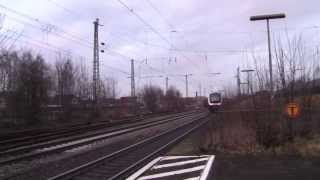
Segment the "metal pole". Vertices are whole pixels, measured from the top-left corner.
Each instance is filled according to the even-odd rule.
[[[249,72],[247,72],[247,93],[249,96],[250,92],[250,83],[249,76]]]
[[[112,95],[115,100],[116,98],[115,85],[115,81],[116,80],[112,79],[112,94],[114,95]]]
[[[166,77],[166,93],[168,90],[168,83],[169,79],[170,78]]]
[[[270,30],[269,19],[265,19],[267,20],[267,27],[268,41],[268,45],[269,61],[269,71],[270,75],[269,73],[270,79],[270,90],[271,96],[272,98],[273,90],[273,78],[272,63],[271,47],[270,36]]]
[[[186,97],[188,97],[188,74],[185,75],[186,85]]]
[[[94,37],[93,62],[93,98],[94,104],[96,104],[98,103],[99,85],[99,48],[98,33],[99,19],[97,18],[95,22],[94,20]]]
[[[240,74],[240,69],[238,66],[237,71],[237,80],[238,92],[238,96],[242,95],[241,94],[241,87]]]
[[[135,81],[134,66],[134,61],[135,60],[131,59],[131,96],[134,97],[135,95]]]

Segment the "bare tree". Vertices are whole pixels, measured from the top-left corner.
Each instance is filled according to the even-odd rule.
[[[75,96],[75,86],[78,72],[77,69],[72,62],[70,58],[63,57],[59,56],[57,61],[56,62],[55,67],[57,80],[57,95],[59,100],[59,104],[65,107],[70,105],[72,100]]]
[[[150,85],[146,85],[142,90],[141,95],[142,93],[142,98],[145,105],[148,110],[153,113],[159,111],[161,104],[161,103],[163,96],[163,92],[161,88],[157,86]]]
[[[45,63],[43,58],[38,55],[35,58],[30,52],[26,52],[22,54],[17,63],[14,67],[15,75],[13,81],[12,87],[10,91],[8,105],[12,111],[15,115],[15,118],[27,120],[31,124],[39,122],[42,109],[47,103],[48,93],[51,86],[51,78],[49,72],[49,66]]]
[[[278,43],[275,43],[275,48],[274,52],[277,66],[277,74],[276,79],[278,79],[276,87],[277,87],[277,90],[280,90],[281,94],[285,99],[285,102],[289,102],[289,95],[287,87],[287,80],[286,65],[286,61],[285,50],[280,40],[278,40]]]
[[[252,85],[257,88],[255,88],[256,90],[254,91],[263,91],[267,90],[268,84],[268,78],[267,73],[268,75],[267,69],[262,65],[261,61],[265,60],[264,59],[264,58],[257,55],[256,55],[254,51],[251,52],[251,58],[252,56],[255,72],[256,81],[254,78],[252,81]]]
[[[12,86],[15,72],[15,68],[14,68],[18,61],[19,60],[18,53],[15,51],[10,52],[6,50],[2,50],[0,54],[0,91],[4,93],[8,92]]]
[[[76,94],[80,99],[85,100],[89,100],[91,96],[92,87],[91,84],[90,77],[88,72],[88,68],[82,61],[78,68],[79,70],[79,71],[76,82],[75,88]]]
[[[101,81],[100,90],[101,88],[100,94],[101,92],[100,96],[103,98],[110,98],[115,99],[118,95],[118,91],[119,93],[117,86],[117,81],[116,79],[111,77],[112,78],[106,78],[105,81]]]
[[[173,86],[171,86],[167,91],[164,98],[166,109],[167,111],[171,111],[175,112],[176,111],[180,111],[184,109],[184,106],[182,98],[181,92]]]

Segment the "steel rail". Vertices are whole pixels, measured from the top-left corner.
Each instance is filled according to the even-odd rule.
[[[101,134],[104,134],[109,133],[110,135],[94,138],[94,136],[86,137],[81,137],[84,138],[91,138],[88,140],[86,140],[76,143],[60,147],[54,148],[52,150],[44,151],[38,151],[20,155],[14,156],[13,157],[2,160],[0,160],[0,165],[6,165],[4,164],[14,163],[19,161],[32,159],[32,158],[54,153],[62,152],[66,150],[85,145],[95,142],[114,137],[127,133],[135,131],[162,124],[168,123],[168,122],[191,116],[193,116],[193,114],[183,114],[185,115],[169,118],[170,119],[166,118],[164,120],[160,121],[159,120],[150,122],[141,123],[137,125],[133,125],[129,127],[125,127],[110,131],[111,132],[105,132]],[[52,144],[45,143],[41,147],[39,146],[33,147],[29,147],[28,146],[29,150],[35,149],[38,149],[46,147],[53,147],[59,145],[65,144],[72,141],[76,141],[80,139],[79,138],[70,140],[72,139],[68,138],[70,139],[66,139],[63,141],[55,142]],[[11,155],[15,153],[19,152],[19,148],[17,151],[13,151],[5,153],[0,152],[0,155]],[[99,136],[101,135],[97,135],[95,136]]]
[[[1,156],[1,152],[7,151],[10,149],[12,149],[23,146],[33,145],[37,143],[45,142],[56,139],[61,138],[63,138],[67,136],[73,136],[78,135],[80,131],[82,134],[84,130],[86,133],[90,133],[90,131],[95,131],[102,130],[107,128],[111,128],[114,124],[119,126],[129,124],[138,123],[148,119],[139,119],[139,122],[133,122],[139,118],[135,118],[137,119],[133,119],[119,122],[110,124],[111,123],[98,123],[90,126],[86,126],[74,128],[73,127],[61,130],[62,131],[54,132],[50,132],[38,135],[33,136],[29,136],[22,138],[4,141],[0,141],[0,154]],[[187,114],[191,112],[187,112],[185,113],[180,113],[177,115],[173,115],[161,116],[158,118],[170,118],[171,116],[175,117],[182,114]],[[10,144],[8,145],[6,147],[6,144]]]
[[[56,180],[69,179],[93,168],[99,165],[105,161],[108,160],[114,159],[121,156],[122,155],[138,149],[142,146],[144,146],[153,142],[157,142],[157,140],[170,134],[180,129],[186,128],[187,126],[192,124],[199,120],[205,119],[208,115],[207,113],[203,113],[197,117],[195,117],[193,121],[186,123],[183,124],[174,128],[175,129],[170,129],[157,135],[148,138],[124,148],[112,153],[82,165],[74,168],[52,177],[48,178],[48,180]],[[151,153],[143,159],[142,159],[133,165],[130,166],[126,169],[115,175],[114,174],[114,178],[121,176],[125,173],[130,169],[139,165],[147,159],[172,145],[173,145],[175,141],[176,143],[184,137],[203,125],[207,122],[209,121],[207,119],[188,130],[184,133],[160,148]]]

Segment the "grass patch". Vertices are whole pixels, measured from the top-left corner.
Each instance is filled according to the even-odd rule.
[[[292,142],[289,142],[285,144],[274,148],[273,151],[278,155],[288,155],[286,154],[292,155],[296,155],[304,157],[320,157],[320,135],[316,135],[309,138],[303,138],[299,137],[295,138]]]
[[[291,140],[281,141],[275,145],[267,147],[259,143],[257,136],[256,126],[248,114],[244,114],[240,112],[234,112],[232,113],[226,113],[222,115],[212,115],[212,120],[200,130],[194,133],[173,149],[169,154],[179,155],[202,154],[209,154],[239,156],[253,155],[254,156],[299,156],[308,158],[309,157],[320,157],[320,135],[296,136]],[[270,134],[274,135],[271,130]],[[272,129],[275,129],[274,125]]]

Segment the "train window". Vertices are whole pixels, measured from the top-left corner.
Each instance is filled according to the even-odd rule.
[[[212,94],[210,94],[210,101],[213,102],[220,102],[221,100],[221,95],[216,93]]]

